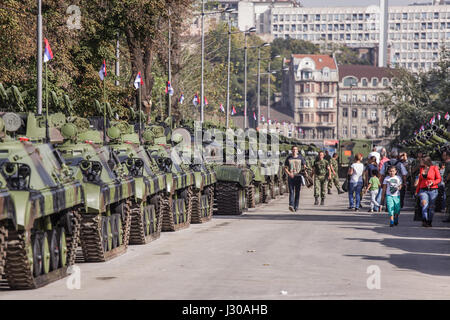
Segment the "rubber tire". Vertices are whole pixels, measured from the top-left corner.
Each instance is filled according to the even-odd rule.
[[[60,250],[59,251],[60,256],[59,261],[60,261],[59,266],[61,267],[65,267],[67,264],[67,257],[68,251],[66,237],[65,229],[64,227],[60,227],[58,230],[58,242]]]
[[[48,239],[50,254],[50,267],[51,271],[57,270],[60,264],[59,258],[60,260],[60,252],[59,237],[57,230],[54,229],[48,232]]]
[[[40,236],[39,234],[35,234],[32,238],[32,246],[33,266],[33,273],[34,277],[39,277],[42,273],[43,266],[42,259],[42,249],[40,240]]]
[[[45,231],[42,235],[41,239],[43,262],[43,273],[46,274],[50,272],[50,258],[51,260],[50,253],[48,236],[46,232]]]

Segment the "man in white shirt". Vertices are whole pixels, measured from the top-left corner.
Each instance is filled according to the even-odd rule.
[[[377,164],[381,163],[380,162],[380,158],[381,158],[379,151],[378,153],[376,147],[373,147],[372,151],[373,152],[369,153],[368,158],[369,160],[373,155],[376,159]]]

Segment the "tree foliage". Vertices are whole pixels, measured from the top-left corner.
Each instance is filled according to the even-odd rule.
[[[383,102],[391,117],[396,119],[391,129],[399,132],[396,142],[401,141],[408,138],[423,125],[426,125],[433,116],[440,113],[442,118],[446,112],[450,112],[450,54],[447,50],[442,50],[440,56],[440,60],[437,68],[427,72],[421,72],[417,74],[413,74],[405,70],[399,70],[391,85],[389,93],[382,96]]]

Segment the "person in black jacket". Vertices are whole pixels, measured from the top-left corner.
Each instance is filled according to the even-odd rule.
[[[292,146],[292,155],[288,156],[285,162],[285,170],[288,175],[289,195],[289,210],[293,212],[297,211],[299,204],[301,186],[302,182],[302,178],[301,171],[306,169],[306,161],[303,156],[299,154],[298,146]]]

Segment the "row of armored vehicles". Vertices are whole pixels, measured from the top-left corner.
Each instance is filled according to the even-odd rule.
[[[196,148],[192,148],[193,133],[189,127],[173,129],[171,119],[152,125],[117,120],[109,104],[94,103],[101,117],[84,118],[74,115],[70,100],[67,96],[59,98],[52,92],[53,109],[59,109],[63,112],[37,116],[26,110],[17,88],[5,90],[0,86],[1,101],[0,130],[0,277],[11,289],[27,289],[39,287],[66,276],[68,267],[81,259],[86,262],[103,262],[124,253],[129,245],[145,244],[160,237],[161,231],[175,231],[188,227],[192,223],[202,223],[210,220],[213,214],[240,214],[245,210],[267,201],[287,191],[286,177],[280,164],[280,152],[274,149],[270,139],[277,139],[274,135],[266,135],[264,143],[256,144],[248,139],[219,139],[218,128],[209,128],[212,135],[200,143]],[[228,162],[216,161],[219,155]]]

